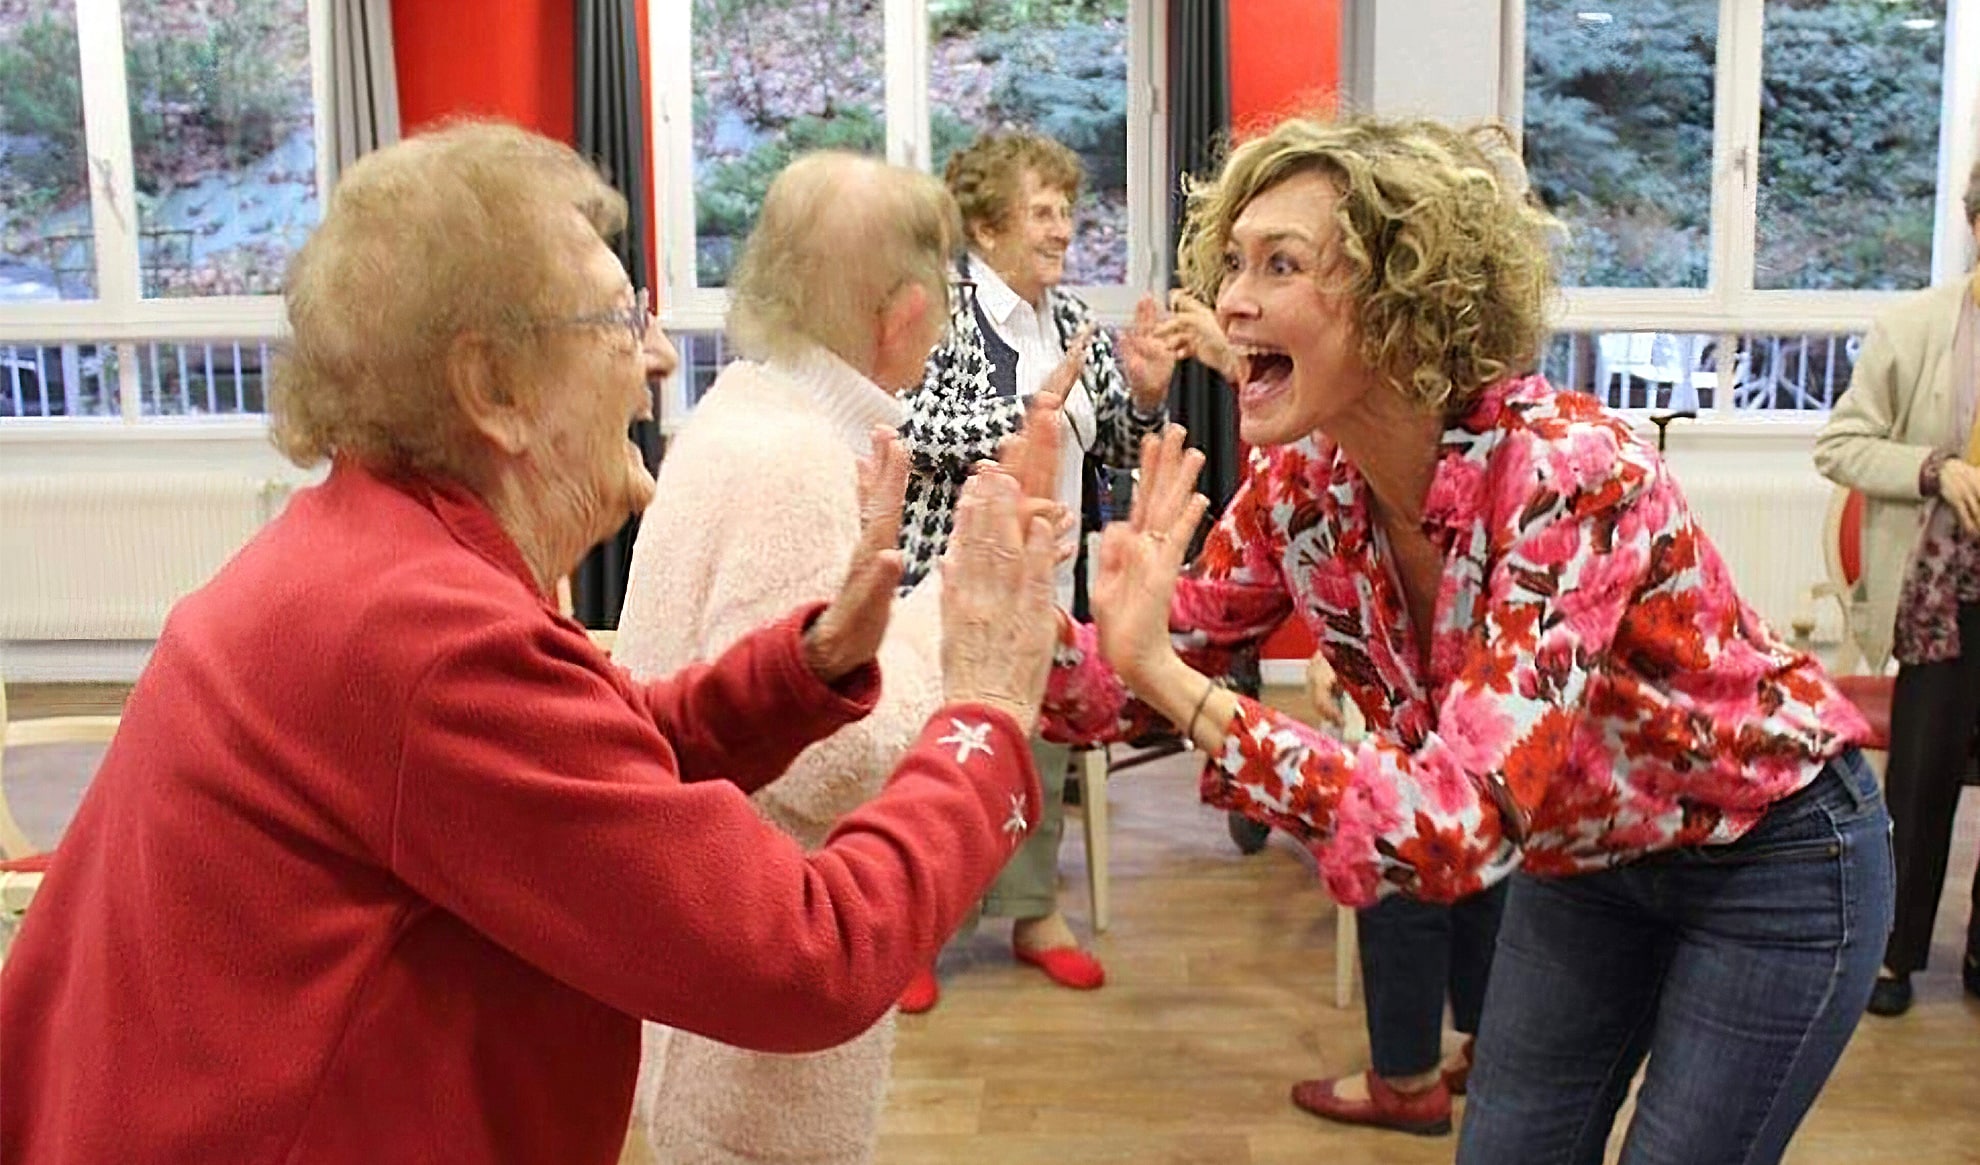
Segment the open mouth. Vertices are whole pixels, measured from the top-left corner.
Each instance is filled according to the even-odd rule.
[[[1294,363],[1287,354],[1277,349],[1254,346],[1244,346],[1239,349],[1245,363],[1239,386],[1240,406],[1254,406],[1280,395],[1289,385]]]

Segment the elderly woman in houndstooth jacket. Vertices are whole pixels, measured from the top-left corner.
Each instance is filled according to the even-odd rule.
[[[949,334],[931,356],[921,390],[909,397],[904,436],[913,460],[903,518],[904,585],[912,586],[941,554],[952,522],[955,499],[973,463],[995,455],[998,445],[1021,428],[1026,406],[1080,334],[1092,336],[1085,371],[1067,394],[1060,415],[1059,499],[1077,514],[1081,506],[1086,456],[1121,469],[1135,466],[1141,438],[1162,428],[1175,354],[1158,332],[1162,313],[1152,297],[1144,297],[1118,350],[1085,303],[1060,287],[1083,173],[1078,157],[1057,141],[1024,131],[986,134],[950,158],[944,177],[961,210],[969,251],[954,277],[962,293],[955,297]],[[1057,906],[1057,853],[1063,830],[1062,798],[1069,751],[1039,738],[1033,744],[1046,801],[1040,826],[983,901],[982,914],[1014,918],[1013,954],[1064,986],[1091,990],[1105,981],[1102,965],[1082,949]],[[903,1010],[923,1012],[935,1004],[938,990],[932,969],[912,982],[902,998]],[[1074,562],[1062,562],[1057,587],[1062,608],[1072,607]]]

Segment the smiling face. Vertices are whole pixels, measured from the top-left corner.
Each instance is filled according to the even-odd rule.
[[[979,253],[1016,294],[1035,305],[1042,301],[1046,290],[1062,283],[1065,273],[1065,257],[1073,236],[1073,215],[1067,190],[1046,184],[1035,170],[1028,167],[1022,173],[1017,192],[1000,226],[977,226],[973,240]]]
[[[1338,196],[1330,179],[1310,170],[1282,180],[1257,194],[1238,214],[1231,228],[1217,301],[1217,320],[1234,348],[1246,358],[1237,387],[1241,440],[1264,446],[1294,443],[1363,405],[1378,379],[1361,358],[1353,301],[1341,285],[1334,214]]]

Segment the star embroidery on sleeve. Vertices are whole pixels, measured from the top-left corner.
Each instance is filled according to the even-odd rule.
[[[1028,830],[1026,819],[1027,796],[1021,793],[1011,795],[1010,815],[1003,825],[1003,830],[1012,837],[1014,847]]]
[[[987,756],[994,756],[994,752],[987,740],[992,725],[987,722],[971,724],[952,718],[951,723],[955,731],[937,740],[937,744],[952,744],[956,746],[956,760],[959,764],[967,762],[973,752],[980,751]]]

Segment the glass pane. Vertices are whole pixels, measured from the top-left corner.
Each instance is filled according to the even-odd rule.
[[[753,224],[770,180],[797,154],[817,148],[839,148],[879,154],[885,150],[882,0],[695,0],[692,12],[693,162],[696,207],[697,283],[705,288],[725,285],[736,251]]]
[[[123,6],[143,293],[150,298],[279,293],[284,266],[319,218],[306,0],[126,0]]]
[[[265,413],[264,371],[270,364],[269,346],[265,341],[208,340],[204,341],[154,342],[135,345],[143,416],[199,416]]]
[[[1562,282],[1579,287],[1703,288],[1708,276],[1717,0],[1668,0],[1595,3],[1588,0],[1527,0],[1524,151],[1538,193],[1570,227],[1571,240],[1562,258]]]
[[[1067,258],[1067,281],[1085,285],[1124,285],[1128,266],[1127,106],[1128,0],[930,0],[930,102],[933,167],[940,174],[950,154],[988,128],[1027,128],[1059,140],[1080,155],[1086,172],[1085,188],[1075,214],[1075,238]]]
[[[0,344],[0,418],[117,416],[119,412],[118,380],[114,345]]]
[[[1768,289],[1899,289],[1930,284],[1947,3],[1943,0],[1771,0],[1765,7],[1755,286]]]
[[[1861,336],[1852,334],[1800,334],[1792,335],[1748,335],[1741,337],[1744,374],[1732,402],[1737,408],[1806,411],[1827,411],[1848,386],[1860,348]]]
[[[0,4],[0,303],[93,298],[96,294],[91,210],[87,180],[74,0]]]
[[[1605,333],[1561,333],[1554,335],[1543,357],[1542,372],[1555,387],[1592,394],[1610,408],[1692,410],[1710,409],[1723,403],[1719,388],[1722,372],[1718,358],[1718,335],[1644,332],[1609,332]],[[1737,357],[1731,370],[1736,382],[1744,370]]]
[[[708,391],[721,371],[734,357],[727,344],[723,333],[712,331],[670,333],[670,337],[680,357],[681,363],[679,375],[685,379],[683,402],[691,410]]]

